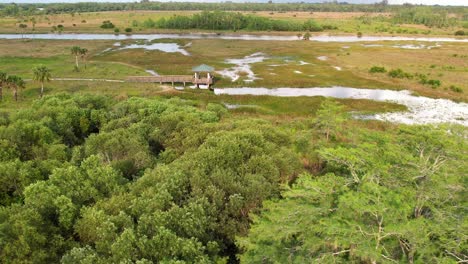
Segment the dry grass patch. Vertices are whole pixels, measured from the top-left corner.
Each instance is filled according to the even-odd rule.
[[[391,47],[397,43],[382,42],[383,47],[364,47],[359,44],[354,44],[348,49],[339,54],[330,54],[330,60],[349,69],[355,74],[363,78],[376,80],[414,91],[421,95],[437,98],[447,98],[462,101],[468,101],[468,45],[461,43],[441,43],[442,47],[430,49],[404,49]],[[441,87],[434,89],[427,85],[423,85],[418,82],[418,77],[411,80],[390,78],[387,74],[371,74],[367,71],[373,66],[383,66],[388,70],[400,68],[404,71],[413,74],[423,74],[427,75],[428,79],[436,79],[441,81]],[[458,93],[448,89],[452,85],[460,87],[467,92],[464,93]],[[427,45],[434,45],[430,43],[423,43]]]

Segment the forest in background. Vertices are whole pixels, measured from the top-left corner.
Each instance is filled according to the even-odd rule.
[[[216,3],[184,2],[149,2],[143,1],[139,3],[98,3],[94,2],[76,3],[20,4],[0,4],[0,9],[5,9],[9,14],[18,12],[22,12],[32,14],[36,13],[39,14],[43,13],[48,14],[79,12],[91,12],[137,10],[171,11],[176,10],[237,11],[273,11],[280,12],[297,11],[320,12],[396,12],[408,9],[429,9],[442,12],[461,14],[467,14],[468,7],[458,6],[421,6],[408,4],[402,5],[389,5],[384,2],[373,4],[358,4],[336,3],[234,3],[230,2]],[[43,8],[43,10],[38,10],[38,8]]]
[[[152,28],[156,27],[174,29],[189,29],[236,30],[240,29],[255,30],[290,31],[320,31],[324,29],[336,29],[327,25],[318,25],[316,21],[311,20],[304,22],[300,22],[289,19],[272,19],[250,14],[244,14],[225,11],[236,11],[241,12],[250,11],[254,13],[258,11],[283,12],[301,11],[312,12],[353,12],[382,13],[378,16],[371,16],[363,15],[360,19],[362,24],[370,24],[374,22],[388,22],[394,25],[403,24],[419,24],[429,27],[444,28],[456,26],[468,28],[468,7],[443,6],[387,5],[382,3],[370,5],[335,4],[331,3],[321,4],[301,4],[235,3],[189,3],[171,2],[167,3],[151,2],[145,3],[74,3],[66,4],[62,3],[40,4],[0,4],[0,16],[20,18],[35,15],[47,15],[69,13],[73,16],[77,13],[111,11],[143,11],[147,10],[158,11],[205,11],[200,14],[196,14],[192,16],[176,15],[170,18],[157,21],[150,19],[146,21],[145,28]],[[198,22],[213,19],[209,24]],[[389,12],[392,16],[386,16]]]
[[[165,17],[158,20],[147,19],[142,24],[143,27],[148,28],[181,29],[198,29],[221,30],[231,30],[235,31],[240,30],[265,31],[322,31],[324,27],[313,20],[308,20],[302,23],[298,22],[282,20],[278,20],[252,15],[244,15],[240,13],[216,11],[212,12],[206,11],[191,16],[175,15],[166,19]]]
[[[466,258],[467,243],[465,214],[466,156],[466,129],[456,126],[400,126],[383,124],[372,129],[348,117],[340,104],[326,99],[313,119],[280,123],[253,117],[236,117],[220,104],[211,104],[199,109],[194,101],[178,99],[155,99],[133,98],[117,101],[108,97],[92,95],[58,95],[46,97],[15,113],[2,112],[0,119],[0,259],[15,263],[266,263],[345,262],[368,263],[402,262],[411,263],[453,263]]]

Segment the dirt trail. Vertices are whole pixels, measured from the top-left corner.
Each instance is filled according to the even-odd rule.
[[[104,79],[86,78],[53,78],[50,80],[57,81],[97,81],[114,82],[118,82],[122,83],[126,81],[122,80],[108,79]]]
[[[113,82],[123,83],[127,82],[123,80],[103,79],[85,78],[51,78],[52,81],[94,81],[99,82],[97,81],[108,82]],[[163,90],[155,92],[156,93],[173,92],[177,92],[177,90],[173,87],[169,85],[160,85],[160,88]],[[32,79],[25,79],[25,81],[32,81]]]

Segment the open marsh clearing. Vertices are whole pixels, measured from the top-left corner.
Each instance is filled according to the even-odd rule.
[[[214,89],[214,93],[218,95],[249,95],[262,96],[297,97],[304,96],[309,97],[320,96],[344,99],[362,99],[397,103],[407,107],[409,111],[368,115],[365,117],[392,122],[408,124],[454,123],[468,126],[468,103],[458,103],[445,99],[435,99],[411,95],[410,91],[396,91],[376,89],[359,89],[347,87],[300,88],[276,88],[272,89],[255,87],[257,88],[242,87],[244,88],[234,88]]]
[[[331,42],[309,41],[282,41],[267,39],[263,36],[244,37],[232,39],[228,36],[191,34],[192,38],[184,34],[176,36],[172,34],[118,36],[97,34],[48,34],[61,39],[48,40],[44,39],[23,40],[19,39],[0,39],[0,57],[5,71],[22,75],[26,78],[32,78],[30,66],[42,64],[51,68],[55,79],[62,79],[61,86],[74,85],[80,79],[108,79],[120,81],[131,75],[153,76],[164,75],[191,74],[191,68],[202,63],[214,66],[215,72],[215,93],[224,95],[210,96],[208,92],[191,89],[169,91],[165,88],[154,95],[176,96],[213,102],[225,102],[230,105],[240,105],[230,110],[252,114],[293,113],[297,115],[306,115],[314,112],[314,105],[294,102],[317,102],[323,96],[339,97],[350,110],[357,111],[379,120],[406,123],[427,123],[450,122],[466,125],[466,96],[468,69],[467,61],[468,47],[461,41],[437,42],[413,41],[380,41],[370,44],[362,39],[355,43],[352,37],[345,37],[346,46],[327,36]],[[441,80],[442,86],[435,88],[420,84],[416,79],[397,79],[389,77],[386,73],[369,73],[369,69],[375,65],[384,67],[389,70],[399,68],[414,75],[422,74]],[[73,70],[74,57],[69,54],[69,48],[77,44],[90,50],[86,64],[78,73]],[[298,98],[311,96],[309,87],[331,87],[336,86],[357,88],[363,92],[359,95],[347,96],[347,91],[340,96],[332,96],[333,89],[313,95],[318,97]],[[271,99],[276,103],[265,100],[265,96],[276,96],[277,87],[290,87],[290,96],[299,97]],[[389,90],[386,97],[374,98],[367,88],[376,88],[374,92]],[[136,84],[121,83],[121,92],[113,91],[114,96],[125,96],[127,88]],[[228,95],[231,90],[222,88],[244,89],[247,85],[249,93]],[[87,84],[94,89],[99,93],[99,84]],[[15,45],[20,52],[10,51],[10,45]],[[451,86],[459,87],[462,92],[452,91]],[[35,82],[28,82],[28,89],[35,86]],[[423,97],[416,97],[403,90],[407,90]],[[262,101],[252,94],[261,94]],[[256,105],[256,107],[242,107],[242,105]],[[409,110],[406,114],[400,111],[405,108]],[[459,104],[445,99],[457,100]],[[78,90],[86,93],[87,88]],[[445,98],[437,100],[430,98]],[[47,86],[55,87],[52,83]]]

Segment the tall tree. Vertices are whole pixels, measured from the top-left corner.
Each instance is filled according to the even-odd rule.
[[[81,52],[81,48],[78,46],[73,46],[71,49],[71,54],[75,56],[75,59],[76,69],[80,68],[79,67],[78,57],[80,56]]]
[[[24,32],[27,27],[27,25],[25,24],[19,24],[19,28],[21,29],[22,34],[22,38],[24,38]]]
[[[7,86],[11,89],[13,89],[14,97],[16,102],[18,99],[18,89],[23,88],[25,87],[25,83],[23,79],[21,77],[14,75],[10,75],[12,76],[8,76],[7,81]]]
[[[319,110],[317,112],[317,116],[315,120],[316,125],[325,135],[328,142],[330,137],[336,135],[339,130],[341,125],[346,119],[346,114],[344,111],[344,106],[330,99],[325,99],[320,106]]]
[[[37,22],[35,18],[34,17],[30,19],[30,20],[32,24],[32,30],[35,31],[35,26]]]
[[[0,102],[3,98],[3,86],[7,84],[7,74],[5,72],[1,72],[0,70]]]
[[[43,97],[44,89],[44,82],[49,82],[51,77],[51,73],[50,69],[45,66],[38,66],[33,70],[34,76],[34,80],[39,81],[41,84],[41,90],[40,95],[41,99]]]
[[[85,69],[86,67],[86,56],[88,53],[88,49],[84,48],[81,48],[79,54],[80,52],[80,56],[84,63]]]

